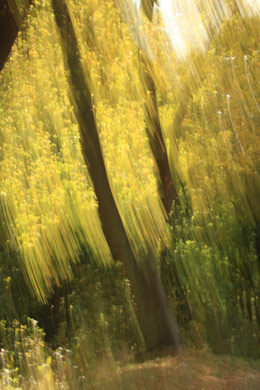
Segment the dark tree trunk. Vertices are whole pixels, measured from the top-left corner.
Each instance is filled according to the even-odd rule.
[[[56,285],[54,285],[53,292],[50,301],[49,306],[50,304],[52,315],[52,320],[53,332],[56,336],[58,334],[59,326],[61,322],[61,291],[61,287]]]
[[[153,16],[153,10],[154,4],[157,4],[157,0],[141,0],[142,6],[145,13],[148,19],[151,21]]]
[[[6,60],[9,54],[18,32],[18,27],[15,20],[12,12],[8,4],[8,0],[1,0],[0,5],[0,72],[3,67]]]
[[[152,151],[157,165],[160,181],[159,186],[160,194],[165,210],[168,216],[171,209],[172,203],[176,198],[177,193],[171,175],[167,153],[160,122],[154,81],[149,71],[149,64],[144,52],[140,50],[139,54],[140,68],[140,75],[143,87],[143,94],[145,95],[144,108],[146,124],[146,130],[150,145]]]
[[[136,259],[117,208],[108,179],[91,102],[91,94],[83,73],[75,34],[65,0],[52,0],[53,7],[57,25],[61,38],[65,62],[68,70],[68,79],[70,83],[72,103],[76,114],[81,136],[82,150],[93,184],[99,205],[99,213],[103,230],[113,257],[123,263],[125,271],[131,285],[137,307],[137,316],[145,341],[147,349],[150,350],[168,345],[172,346],[177,349],[179,342],[178,330],[173,318],[166,295],[163,289],[155,258],[151,255],[145,267]]]
[[[7,59],[18,33],[21,24],[23,19],[24,18],[29,7],[33,0],[24,0],[24,3],[22,3],[20,9],[17,8],[15,0],[14,1],[6,0],[0,0],[0,71],[1,71]]]
[[[156,95],[156,89],[154,81],[150,71],[150,65],[146,53],[142,50],[139,51],[140,71],[140,75],[143,86],[143,93],[145,96],[144,108],[146,120],[147,132],[150,145],[157,164],[160,180],[159,187],[162,202],[168,216],[171,209],[172,203],[176,198],[177,194],[176,187],[173,182],[170,170],[169,162],[161,127]],[[154,4],[158,2],[155,0],[142,0],[142,7],[148,19],[152,22],[153,10]]]

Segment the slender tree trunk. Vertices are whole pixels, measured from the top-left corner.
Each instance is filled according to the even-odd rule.
[[[142,5],[144,12],[149,20],[152,21],[153,14],[153,10],[154,4],[157,4],[157,0],[141,0]]]
[[[58,29],[60,33],[64,56],[68,72],[68,78],[70,85],[72,102],[79,126],[83,153],[93,184],[99,205],[99,213],[103,230],[112,254],[113,258],[122,262],[131,285],[137,307],[137,316],[145,341],[147,349],[150,350],[167,345],[177,348],[179,344],[178,330],[173,318],[166,295],[163,288],[153,253],[150,257],[146,267],[142,266],[135,257],[117,208],[108,179],[91,102],[91,93],[85,80],[80,60],[76,37],[65,0],[52,0],[53,8]]]
[[[59,326],[61,322],[61,295],[62,291],[60,286],[54,285],[53,292],[50,301],[49,306],[50,304],[52,315],[52,321],[53,331],[56,336],[58,334]]]
[[[148,139],[157,164],[160,180],[160,185],[159,185],[162,201],[167,214],[168,216],[171,209],[172,203],[176,198],[177,194],[176,188],[173,182],[170,170],[169,162],[160,122],[159,113],[156,96],[156,87],[153,78],[149,69],[150,65],[145,51],[139,50],[140,71],[140,75],[143,86],[143,92],[146,96],[144,104]],[[156,0],[142,0],[143,9],[148,19],[152,21],[154,3],[156,3]]]

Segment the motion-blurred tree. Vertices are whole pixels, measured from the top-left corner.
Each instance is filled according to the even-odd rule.
[[[153,253],[149,253],[147,261],[142,265],[134,253],[128,238],[113,196],[108,179],[91,101],[91,93],[85,80],[80,61],[77,41],[67,5],[65,0],[52,0],[55,17],[58,29],[60,33],[65,62],[68,69],[68,76],[72,97],[72,101],[79,126],[83,154],[88,167],[98,201],[100,216],[104,233],[114,259],[122,262],[131,284],[137,306],[137,316],[148,350],[169,345],[177,348],[179,344],[178,331],[164,291]]]
[[[137,317],[143,334],[147,349],[151,350],[171,344],[176,349],[179,344],[178,330],[158,272],[156,256],[151,249],[144,255],[145,259],[138,259],[136,254],[131,245],[113,195],[107,174],[93,110],[90,90],[85,78],[81,63],[76,36],[66,0],[52,0],[53,8],[58,29],[60,34],[64,57],[64,62],[68,72],[68,80],[70,87],[72,105],[75,111],[80,133],[83,154],[88,168],[98,202],[100,219],[105,236],[114,259],[122,262],[131,284],[137,306]]]

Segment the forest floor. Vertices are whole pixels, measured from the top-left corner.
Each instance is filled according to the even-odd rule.
[[[143,363],[129,364],[122,366],[107,361],[101,362],[95,370],[89,384],[91,390],[199,390],[260,390],[260,361],[249,361],[229,356],[214,355],[208,352],[190,350],[186,350],[177,356],[171,356],[150,360]]]

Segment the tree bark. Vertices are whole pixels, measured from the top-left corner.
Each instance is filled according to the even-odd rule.
[[[1,71],[6,61],[16,37],[18,32],[18,27],[15,20],[12,12],[8,4],[8,0],[2,0],[0,4],[0,71]]]
[[[152,21],[153,14],[153,10],[154,4],[157,4],[157,0],[141,0],[142,5],[144,12],[149,20]]]
[[[128,238],[112,193],[107,174],[91,102],[91,94],[82,70],[76,36],[65,0],[52,0],[53,9],[62,44],[65,62],[68,72],[68,80],[70,84],[72,105],[74,107],[80,131],[83,154],[91,177],[99,205],[99,213],[104,233],[114,259],[122,262],[133,292],[137,308],[137,317],[148,351],[164,346],[169,345],[177,349],[179,345],[179,334],[165,293],[163,289],[155,258],[152,253],[145,268],[135,256]]]
[[[30,5],[32,2],[32,0],[23,0],[22,7],[18,8],[16,0],[1,0],[0,3],[0,71],[1,71],[7,59],[16,38],[22,22]]]
[[[140,68],[140,75],[143,86],[143,93],[146,97],[143,105],[145,114],[146,126],[146,131],[151,149],[153,153],[157,166],[160,180],[159,184],[160,196],[166,212],[168,216],[171,210],[172,203],[176,198],[177,193],[171,175],[167,153],[160,122],[154,81],[148,69],[148,61],[144,52],[140,50],[139,54]]]
[[[167,215],[169,215],[173,201],[176,199],[177,195],[176,187],[173,182],[170,170],[169,162],[160,122],[159,113],[156,96],[156,89],[154,81],[150,71],[149,70],[150,64],[145,51],[139,50],[140,71],[140,75],[143,86],[143,94],[146,96],[144,106],[147,130],[147,134],[152,151],[158,168],[160,180],[159,187],[162,201]],[[146,16],[152,22],[154,4],[158,2],[155,0],[142,0],[142,6]]]

